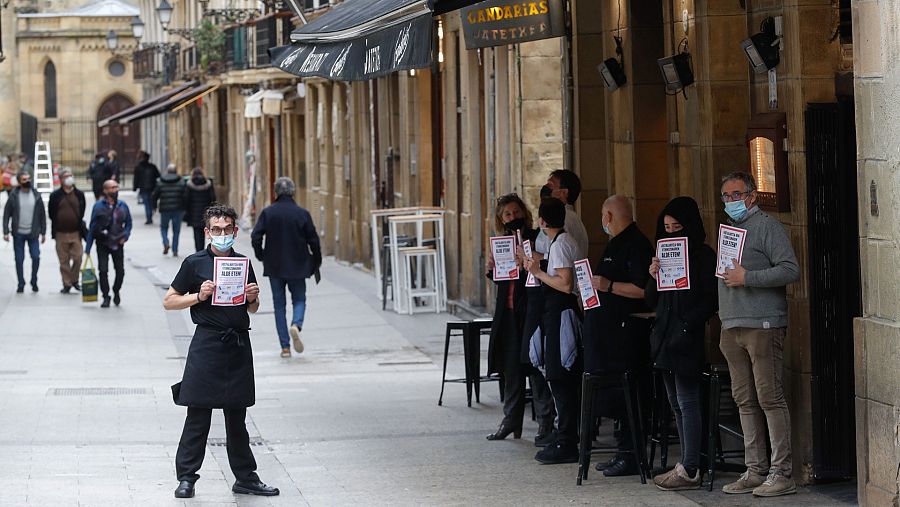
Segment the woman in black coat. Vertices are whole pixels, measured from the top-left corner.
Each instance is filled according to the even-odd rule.
[[[504,383],[504,417],[497,431],[487,436],[487,440],[502,440],[512,433],[516,439],[521,437],[524,414],[526,378],[530,376],[535,400],[536,411],[543,414],[538,437],[552,429],[553,418],[551,410],[552,399],[545,381],[540,373],[529,364],[524,332],[527,306],[526,283],[527,273],[521,269],[517,280],[496,282],[497,294],[489,347],[488,364],[488,374],[499,373]],[[498,235],[516,235],[520,232],[523,240],[535,241],[538,231],[532,228],[532,215],[517,194],[508,194],[499,198],[495,210],[495,227]],[[492,255],[488,251],[487,277],[492,279],[494,265]]]
[[[203,219],[205,209],[213,203],[216,199],[215,192],[212,180],[205,177],[201,168],[197,167],[192,172],[192,177],[186,184],[184,201],[186,210],[185,219],[188,225],[193,228],[194,234],[195,249],[199,252],[205,248],[204,220]]]
[[[700,403],[701,375],[705,367],[704,340],[706,323],[717,311],[717,281],[715,276],[716,254],[705,242],[706,236],[697,203],[691,197],[677,197],[668,203],[659,216],[656,239],[687,237],[688,249],[690,289],[658,292],[656,280],[659,274],[660,260],[654,256],[649,272],[652,278],[647,284],[645,295],[648,305],[656,308],[657,318],[651,336],[651,357],[654,368],[665,371],[664,378],[669,401],[675,416],[682,449],[681,460],[672,471],[654,478],[655,485],[664,490],[696,489],[700,486],[699,459],[702,428],[702,415]]]

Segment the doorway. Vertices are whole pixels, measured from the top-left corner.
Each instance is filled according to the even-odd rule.
[[[123,177],[128,177],[136,162],[137,154],[140,149],[141,138],[140,125],[136,123],[124,125],[115,122],[97,129],[97,148],[98,152],[116,151],[121,165]],[[105,100],[98,109],[97,118],[105,118],[133,106],[134,102],[123,94],[116,93]]]
[[[813,476],[816,480],[843,479],[856,476],[854,380],[854,342],[853,319],[861,315],[861,295],[858,222],[858,207],[854,105],[852,98],[835,103],[809,104],[805,114],[808,212],[808,239],[809,263],[812,378],[812,418],[814,463]]]

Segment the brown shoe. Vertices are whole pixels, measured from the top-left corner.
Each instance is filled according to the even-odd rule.
[[[753,492],[755,488],[763,484],[765,480],[764,477],[747,469],[737,481],[723,486],[722,491],[727,494],[743,494]]]
[[[659,489],[667,491],[672,491],[698,489],[701,485],[699,468],[696,470],[693,478],[689,476],[686,470],[681,463],[678,463],[674,469],[669,473],[658,476],[654,478],[654,482]]]
[[[290,348],[283,348],[280,355],[283,358],[289,358],[291,357],[291,353]]]
[[[791,477],[787,477],[779,470],[769,474],[763,484],[753,489],[753,495],[761,497],[771,497],[787,495],[796,493],[796,486],[795,482]]]

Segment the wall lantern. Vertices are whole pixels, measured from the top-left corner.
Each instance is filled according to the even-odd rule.
[[[164,29],[166,28],[171,20],[173,8],[166,0],[161,0],[157,8],[156,9],[159,20]]]
[[[751,68],[757,73],[763,73],[777,66],[780,61],[780,44],[782,39],[777,32],[775,18],[769,17],[762,21],[759,33],[753,35],[749,38],[742,41],[741,46],[750,63]]]
[[[756,181],[760,207],[767,210],[788,213],[791,209],[787,153],[785,150],[787,133],[786,126],[786,114],[778,112],[760,113],[753,116],[749,122],[746,137],[750,171]]]
[[[601,63],[598,67],[598,69],[604,81],[606,88],[611,92],[617,89],[627,83],[627,79],[624,72],[622,43],[622,39],[618,36],[614,36],[616,47],[616,51],[618,58],[610,58]]]
[[[143,36],[145,24],[144,23],[139,16],[135,16],[132,20],[130,24],[132,30],[132,34],[135,39],[139,41]]]
[[[110,30],[107,34],[106,39],[106,43],[107,47],[110,51],[115,52],[118,48],[118,37],[116,31]]]
[[[659,59],[657,62],[665,82],[668,93],[675,93],[694,83],[694,75],[691,66],[691,58],[689,52],[681,52],[672,56]]]

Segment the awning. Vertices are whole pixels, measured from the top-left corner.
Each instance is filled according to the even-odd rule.
[[[433,15],[435,16],[460,9],[467,6],[476,4],[484,0],[431,0]]]
[[[432,62],[433,32],[432,12],[428,0],[346,0],[318,18],[291,33],[293,44],[271,49],[272,65],[292,74],[303,77],[317,76],[333,80],[348,81],[366,80],[405,70],[428,67]]]
[[[192,88],[186,89],[162,102],[150,107],[121,118],[116,121],[120,124],[127,124],[132,122],[138,120],[172,111],[177,111],[200,99],[218,88],[219,84],[207,84],[197,85],[195,82]]]
[[[164,102],[174,96],[197,85],[197,81],[191,81],[154,97],[144,101],[98,121],[97,126],[104,127],[113,122],[120,119],[137,113]]]
[[[267,90],[260,90],[250,96],[245,98],[244,118],[262,118],[262,98],[266,91]]]

